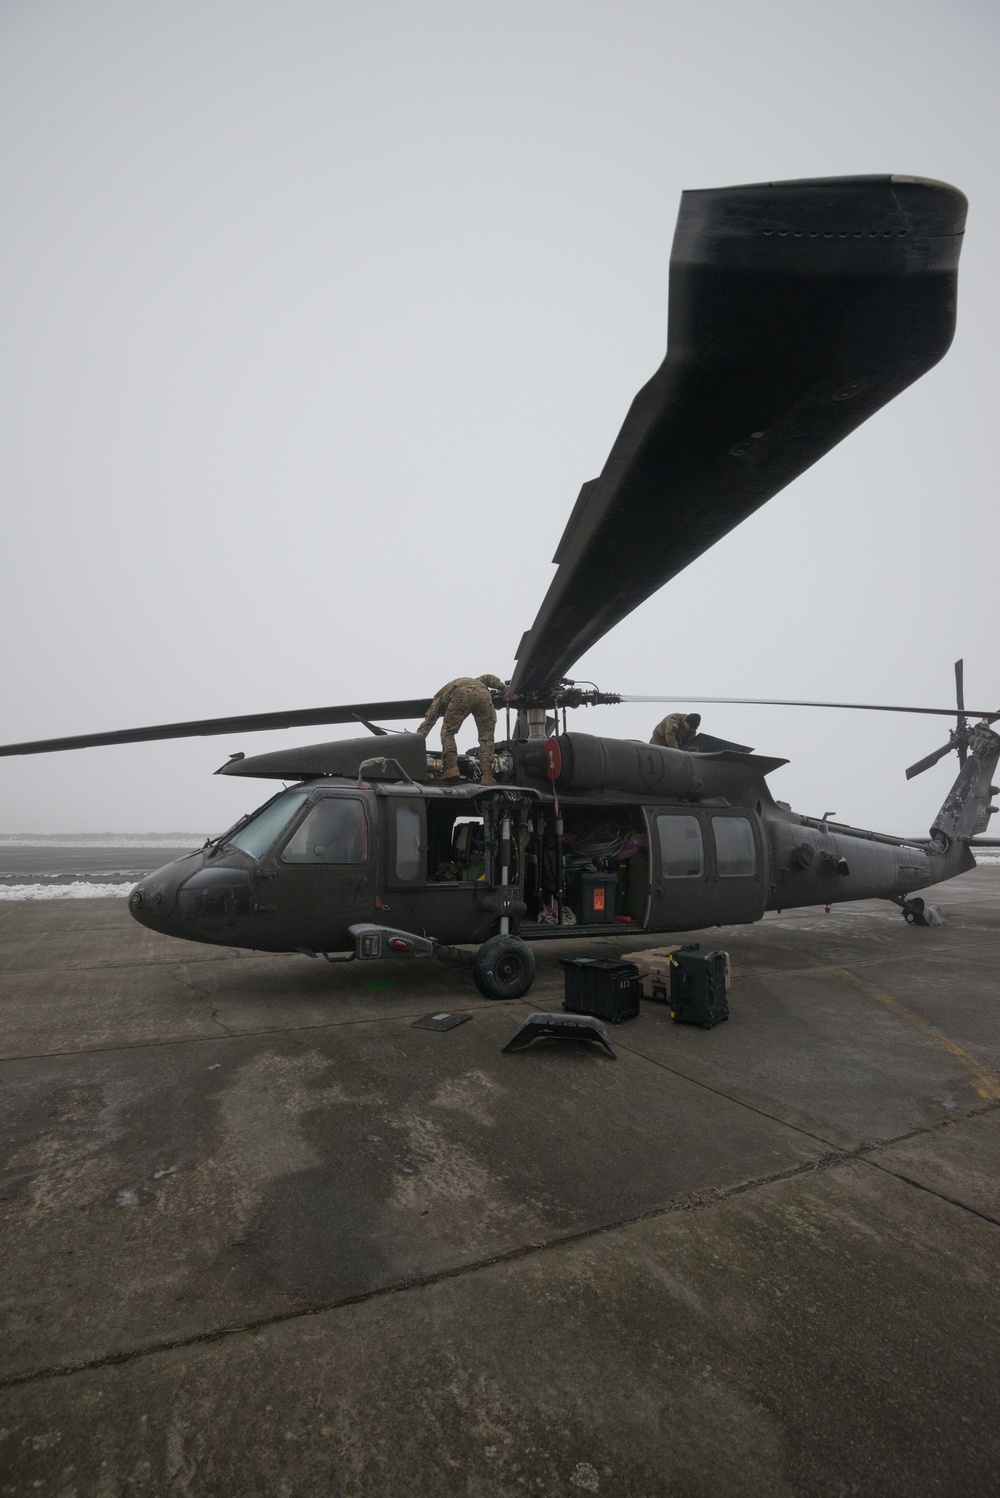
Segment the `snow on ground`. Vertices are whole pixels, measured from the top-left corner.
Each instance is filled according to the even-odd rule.
[[[26,884],[0,885],[0,900],[44,900],[78,898],[125,898],[133,885],[127,882],[101,883],[81,881],[59,884]]]

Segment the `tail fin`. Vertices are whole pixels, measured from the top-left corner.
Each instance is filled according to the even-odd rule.
[[[930,832],[933,842],[939,845],[937,851],[944,852],[955,842],[964,843],[986,831],[991,816],[998,808],[990,803],[998,788],[992,781],[1000,756],[1000,736],[983,723],[972,729],[968,746],[968,756],[932,825]]]

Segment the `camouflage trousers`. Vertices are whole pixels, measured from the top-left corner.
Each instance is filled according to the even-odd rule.
[[[458,755],[455,737],[468,717],[473,715],[478,731],[481,766],[488,769],[492,764],[496,718],[496,713],[489,692],[485,686],[463,686],[455,689],[449,699],[442,718],[441,737],[444,771],[457,768]]]

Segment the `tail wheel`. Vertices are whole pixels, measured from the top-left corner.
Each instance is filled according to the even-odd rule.
[[[535,976],[535,957],[529,946],[518,938],[507,935],[498,935],[485,942],[473,960],[473,977],[479,991],[487,998],[503,1000],[519,998],[527,992]]]

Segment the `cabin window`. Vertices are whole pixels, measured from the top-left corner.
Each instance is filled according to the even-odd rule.
[[[395,876],[402,881],[410,881],[418,878],[423,872],[420,841],[421,823],[419,807],[402,802],[395,805]]]
[[[713,819],[713,832],[715,840],[717,872],[720,877],[747,877],[756,874],[756,851],[752,827],[748,819],[741,817],[718,817]]]
[[[368,825],[363,802],[355,797],[326,797],[312,807],[281,853],[281,860],[286,863],[331,864],[361,864],[368,858]]]
[[[700,824],[696,817],[684,815],[662,815],[657,818],[659,836],[661,869],[664,878],[699,877],[704,873],[704,854]]]
[[[239,849],[256,859],[261,858],[278,836],[285,828],[307,799],[308,793],[303,791],[288,791],[278,797],[263,808],[232,837],[227,840],[229,845]]]

